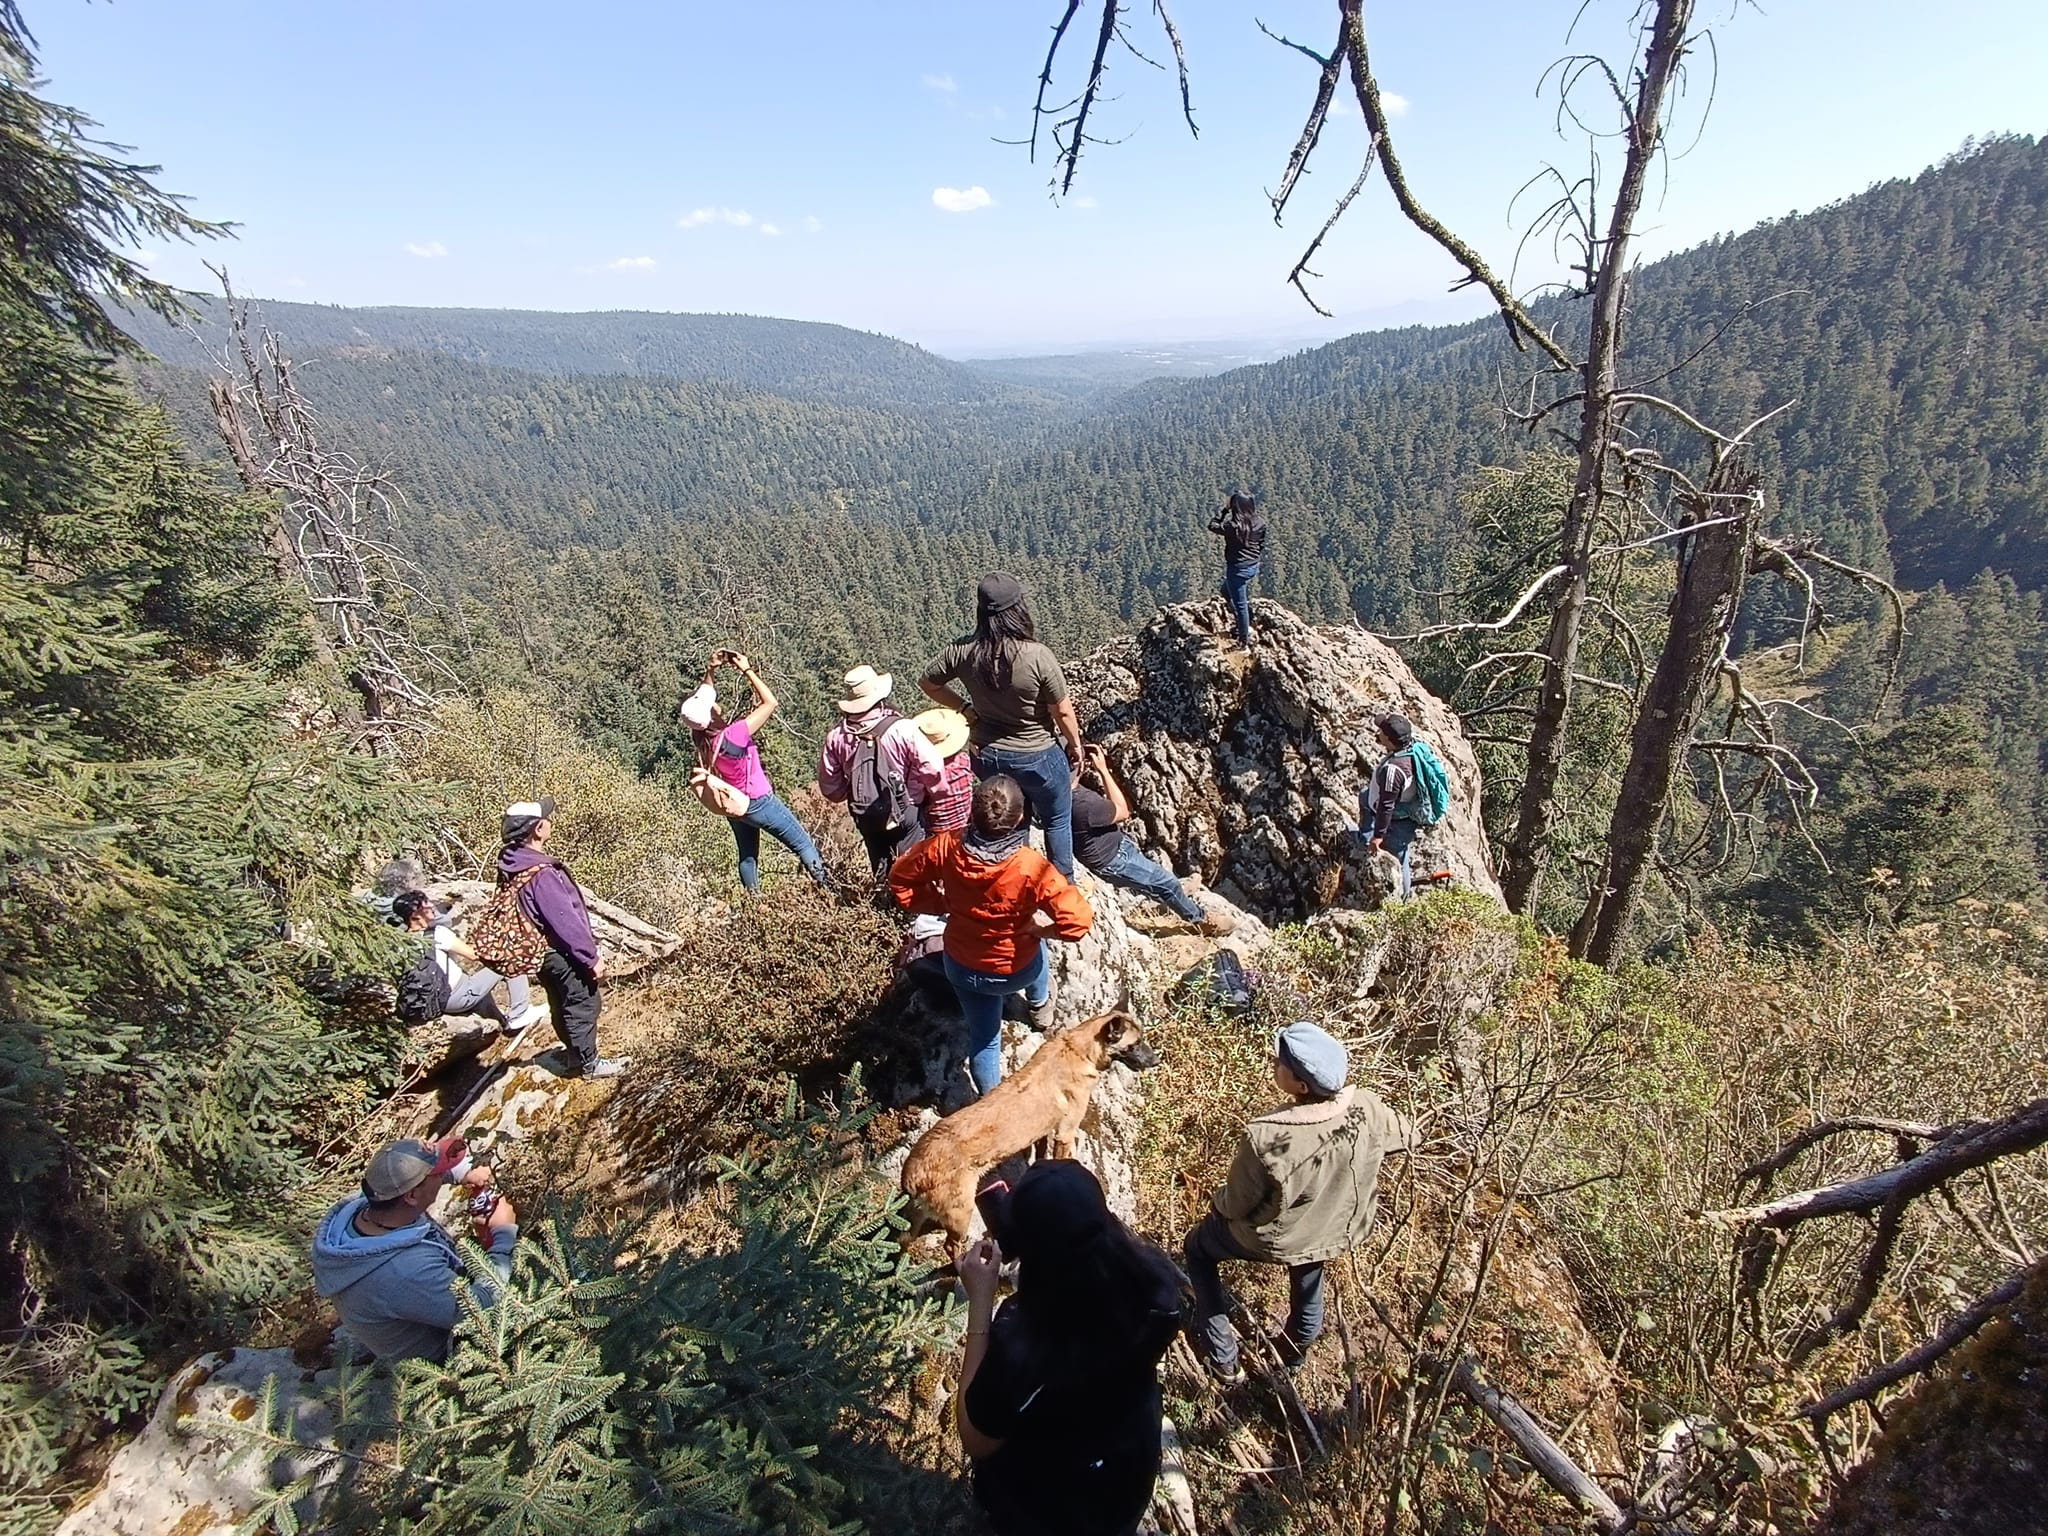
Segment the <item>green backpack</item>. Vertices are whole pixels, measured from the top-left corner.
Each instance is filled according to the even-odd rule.
[[[1415,800],[1397,805],[1396,815],[1405,817],[1420,826],[1433,826],[1439,823],[1447,812],[1450,802],[1450,786],[1444,765],[1427,743],[1418,738],[1403,750],[1411,759],[1414,768]]]

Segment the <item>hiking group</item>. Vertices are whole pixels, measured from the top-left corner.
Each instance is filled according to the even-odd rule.
[[[1292,1370],[1321,1333],[1324,1262],[1360,1242],[1372,1223],[1383,1156],[1413,1146],[1413,1128],[1365,1088],[1350,1085],[1345,1046],[1312,1022],[1297,1021],[1273,1038],[1273,1078],[1286,1103],[1248,1124],[1224,1184],[1183,1244],[1184,1273],[1109,1211],[1098,1181],[1077,1162],[1045,1158],[983,1212],[990,1236],[957,1261],[969,1308],[956,1419],[979,1501],[998,1532],[1130,1533],[1142,1516],[1160,1463],[1158,1360],[1181,1331],[1220,1384],[1244,1379],[1221,1264],[1270,1263],[1288,1269],[1289,1312],[1262,1330],[1273,1359]],[[1006,999],[1021,993],[1033,1028],[1049,1030],[1057,998],[1046,941],[1078,942],[1096,914],[1074,877],[1076,859],[1097,879],[1152,899],[1206,935],[1229,933],[1231,916],[1205,907],[1127,833],[1134,809],[1102,746],[1085,742],[1061,663],[1039,639],[1023,583],[999,571],[978,582],[974,631],[940,650],[917,680],[933,706],[910,718],[893,708],[894,677],[865,664],[849,671],[815,770],[820,797],[845,806],[866,852],[875,900],[907,924],[903,955],[944,976],[966,1022],[966,1069],[978,1096],[1002,1081],[1001,1024]],[[545,796],[504,809],[496,890],[460,939],[423,890],[398,892],[390,912],[424,947],[399,983],[399,1013],[409,1022],[474,1013],[514,1036],[545,1013],[565,1048],[564,1076],[610,1078],[631,1064],[598,1051],[604,967],[581,888],[548,846],[557,804]],[[358,1192],[329,1211],[314,1240],[315,1280],[363,1345],[380,1358],[442,1357],[458,1316],[456,1247],[429,1212],[449,1184],[467,1187],[473,1229],[499,1279],[509,1277],[517,1215],[458,1139],[398,1141],[373,1157]],[[732,827],[742,888],[758,893],[763,832],[783,845],[821,888],[833,883],[813,838],[771,784],[758,742],[779,701],[743,652],[719,649],[678,712],[694,746],[693,795]],[[1376,722],[1384,756],[1359,791],[1358,843],[1393,860],[1397,900],[1412,894],[1411,844],[1448,806],[1444,766],[1401,714]],[[1253,498],[1234,494],[1208,527],[1225,539],[1224,595],[1240,647],[1255,648],[1248,590],[1263,562],[1268,527]],[[736,672],[748,709],[728,708],[717,687],[721,670]],[[997,1279],[1007,1258],[1018,1260],[1014,1295],[997,1309]],[[496,1287],[482,1279],[471,1293],[488,1306]],[[546,1003],[531,1001],[527,977],[538,977]]]

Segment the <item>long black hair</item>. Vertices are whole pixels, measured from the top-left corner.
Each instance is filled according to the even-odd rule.
[[[1079,1163],[1049,1159],[1034,1165],[1019,1181],[1009,1203],[1009,1235],[1020,1264],[1013,1306],[1021,1309],[1035,1353],[1051,1378],[1066,1380],[1108,1376],[1124,1366],[1149,1374],[1180,1325],[1180,1272],[1161,1250],[1138,1236],[1107,1208],[1098,1180]]]
[[[1257,498],[1250,494],[1234,492],[1229,496],[1222,518],[1240,540],[1247,540],[1266,528],[1266,519],[1258,507]]]
[[[1011,685],[1015,656],[1019,643],[1037,640],[1035,625],[1027,603],[1020,601],[992,612],[985,601],[978,603],[977,620],[971,651],[971,665],[989,686],[998,691],[1008,691]]]

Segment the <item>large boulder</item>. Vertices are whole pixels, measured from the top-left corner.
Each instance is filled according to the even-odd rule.
[[[1403,713],[1442,758],[1452,785],[1452,804],[1444,822],[1418,835],[1411,861],[1416,872],[1447,870],[1453,884],[1500,897],[1480,818],[1480,768],[1455,714],[1425,689],[1393,649],[1361,629],[1311,625],[1278,604],[1255,603],[1256,654],[1236,650],[1220,603],[1169,605],[1140,631],[1112,641],[1066,669],[1085,734],[1104,745],[1135,810],[1131,833],[1149,852],[1265,917],[1300,919],[1332,905],[1376,906],[1384,882],[1353,844],[1359,789],[1383,755],[1374,724],[1387,711]]]

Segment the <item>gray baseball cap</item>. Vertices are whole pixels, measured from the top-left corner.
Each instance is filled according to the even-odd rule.
[[[1273,1042],[1276,1056],[1290,1071],[1313,1091],[1323,1097],[1333,1097],[1342,1090],[1348,1077],[1348,1056],[1343,1044],[1319,1027],[1309,1021],[1297,1021],[1277,1031]]]

